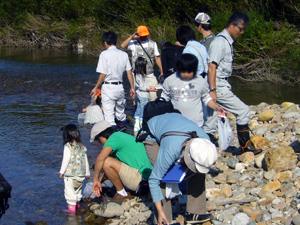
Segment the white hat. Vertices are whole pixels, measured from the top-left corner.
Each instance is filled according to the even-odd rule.
[[[210,20],[211,20],[210,16],[205,13],[201,12],[200,14],[199,12],[195,18],[195,21],[201,24],[210,24]]]
[[[216,148],[215,145],[208,140],[203,138],[195,138],[190,140],[187,144],[185,148],[184,155],[184,159],[185,163],[190,170],[195,173],[207,173],[212,165],[215,163],[218,157],[218,153]]]
[[[94,141],[96,136],[103,131],[108,128],[112,126],[111,125],[108,121],[103,120],[95,124],[91,130],[91,137],[90,142],[93,142]]]

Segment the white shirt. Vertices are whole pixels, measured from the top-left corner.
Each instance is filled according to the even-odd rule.
[[[130,60],[129,62],[128,54],[123,51],[116,48],[116,46],[111,46],[100,54],[96,72],[101,73],[106,75],[104,81],[109,82],[122,82],[123,72],[131,70]]]
[[[67,168],[71,158],[71,151],[66,145],[64,148],[63,158],[61,168],[59,173],[62,174],[64,174]],[[90,172],[89,165],[86,153],[85,155],[86,171],[86,176],[90,176]]]

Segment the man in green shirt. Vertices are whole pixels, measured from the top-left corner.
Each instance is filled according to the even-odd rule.
[[[100,121],[94,125],[91,131],[91,142],[97,141],[104,147],[98,156],[95,166],[95,171],[93,189],[94,196],[100,197],[102,190],[101,181],[103,181],[104,174],[111,181],[116,188],[117,192],[113,199],[114,200],[122,200],[130,198],[130,193],[125,191],[124,186],[133,191],[137,192],[139,188],[139,185],[142,179],[148,179],[152,171],[152,167],[143,144],[135,141],[135,137],[131,135],[121,132],[115,132],[114,128],[106,121]],[[99,179],[99,177],[102,170],[105,171]]]

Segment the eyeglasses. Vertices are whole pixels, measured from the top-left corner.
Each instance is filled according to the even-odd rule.
[[[240,30],[238,31],[242,32],[246,30],[246,28],[242,28],[237,25],[235,26]]]

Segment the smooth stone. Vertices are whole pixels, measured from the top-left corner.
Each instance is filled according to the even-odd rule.
[[[299,107],[296,105],[295,104],[291,105],[291,106],[287,108],[286,113],[291,112],[299,112]]]
[[[263,177],[264,175],[264,178],[268,180],[272,180],[275,175],[276,175],[276,171],[273,169],[269,171],[265,171]]]
[[[234,172],[228,175],[228,180],[231,179],[239,180],[241,176],[239,173]]]
[[[238,181],[239,180],[233,179],[228,179],[226,182],[229,184],[236,184]]]
[[[94,214],[98,216],[112,218],[110,217],[120,216],[124,214],[124,209],[122,205],[114,202],[110,202],[106,203],[102,203],[95,209]],[[130,211],[135,209],[131,208],[130,207]]]
[[[250,122],[249,120],[249,129],[252,130],[260,124],[255,120],[251,120]]]
[[[259,113],[258,117],[259,121],[264,121],[262,122],[267,121],[268,121],[272,119],[273,118],[275,114],[273,110],[271,108],[270,110],[264,111],[260,113]]]
[[[226,184],[223,184],[223,185],[220,192],[220,196],[222,196],[224,198],[230,198],[228,197],[232,196],[232,191],[230,185]]]
[[[263,215],[263,219],[264,221],[268,221],[272,219],[271,214],[267,213],[264,213]]]
[[[263,164],[263,159],[264,161],[265,154],[264,153],[259,155],[255,158],[255,163],[256,167],[261,168],[262,168]]]
[[[257,136],[257,135],[264,136],[265,134],[268,130],[268,128],[264,126],[257,126],[257,127],[253,129],[253,133]]]
[[[215,203],[216,202],[211,201],[207,201],[206,204],[206,210],[208,211],[212,211],[217,209],[217,207]]]
[[[295,191],[293,190],[295,189],[290,189],[285,192],[284,193],[285,198],[294,198],[296,195]]]
[[[282,119],[285,121],[291,122],[296,120],[300,118],[300,113],[296,112],[286,112],[288,113],[284,113],[282,116]]]
[[[292,130],[290,130],[298,135],[300,134],[300,123],[295,123],[294,125],[293,123]]]
[[[295,225],[300,225],[300,214],[298,215],[297,216],[293,218],[292,223]]]
[[[95,219],[95,215],[93,213],[89,213],[89,212],[85,214],[84,217],[84,221],[87,222],[93,222]]]
[[[296,168],[297,160],[297,156],[294,151],[292,147],[288,146],[284,146],[286,147],[281,147],[274,149],[270,149],[266,152],[265,156],[265,160],[268,171],[274,169],[278,172],[295,169]]]
[[[295,179],[299,177],[300,177],[300,168],[298,167],[296,167],[295,171],[294,169],[293,179]]]
[[[236,165],[235,170],[238,172],[242,173],[246,170],[245,169],[248,165],[244,163],[239,163],[237,164]]]
[[[279,180],[281,182],[286,182],[292,179],[293,175],[291,171],[286,171],[284,172],[280,172],[275,175],[273,179],[275,180]]]
[[[281,106],[283,109],[287,109],[291,106],[295,104],[291,102],[283,102],[281,105]]]
[[[264,186],[261,190],[259,194],[259,197],[263,192],[267,191],[271,191],[272,192],[279,189],[280,187],[281,189],[281,185],[279,181],[275,181],[270,183],[269,183]]]
[[[234,225],[247,225],[250,219],[248,215],[244,213],[239,213],[235,215],[232,220],[231,224]]]
[[[268,200],[272,200],[272,201],[276,198],[275,195],[273,195],[271,191],[267,190],[265,191],[263,191],[263,192],[259,194],[260,198],[264,199],[262,198],[264,198]]]
[[[260,149],[267,150],[265,149],[269,148],[270,144],[270,142],[267,138],[260,136],[256,136],[252,138],[251,137],[251,141],[254,145],[256,149]]]
[[[251,152],[247,152],[243,153],[243,154],[239,156],[239,160],[244,163],[246,164],[250,164],[250,163],[254,162],[255,157],[253,153]]]
[[[226,183],[227,177],[224,173],[220,173],[219,175],[214,178],[213,179],[214,182],[220,184]]]
[[[271,218],[274,219],[278,217],[283,217],[283,214],[279,211],[276,209],[272,208],[269,210],[271,214]]]
[[[242,209],[244,213],[245,213],[250,217],[256,216],[261,214],[261,211],[259,210],[255,210],[251,208],[248,206],[243,206]]]
[[[215,182],[211,180],[209,180],[205,182],[205,185],[206,189],[213,188],[217,187],[216,186]]]
[[[231,157],[233,158],[229,158],[227,162],[227,166],[232,169],[235,169],[237,163],[239,163],[239,160],[235,157]]]

